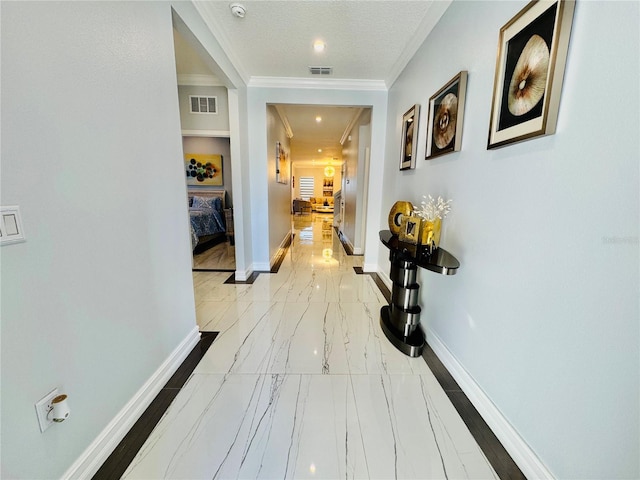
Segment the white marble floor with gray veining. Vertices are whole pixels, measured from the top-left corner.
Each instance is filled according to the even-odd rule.
[[[278,273],[260,275],[252,285],[225,285],[226,273],[193,272],[199,329],[221,332],[122,478],[132,479],[493,479],[498,477],[422,358],[408,358],[394,348],[386,339],[379,326],[379,310],[387,302],[369,275],[356,275],[352,266],[360,266],[361,257],[347,257],[334,232],[326,227],[331,217],[318,215],[294,218],[295,239]]]
[[[193,260],[192,269],[214,269],[235,270],[236,266],[235,255],[235,246],[231,244],[229,240],[227,240],[212,247],[201,253],[193,255]]]

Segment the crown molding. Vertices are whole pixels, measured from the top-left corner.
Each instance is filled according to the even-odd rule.
[[[288,138],[293,138],[293,132],[287,117],[281,105],[276,104],[274,106],[276,110],[285,129],[286,134]]]
[[[390,89],[407,65],[425,41],[435,26],[452,3],[453,0],[432,1],[427,12],[411,41],[407,43],[406,47],[392,67],[385,83]]]
[[[178,85],[183,86],[225,86],[220,79],[213,75],[199,74],[178,74],[177,79]]]
[[[343,145],[354,126],[362,114],[364,110],[364,108],[359,108],[355,113],[353,117],[345,129],[342,136],[340,140],[340,144]]]
[[[329,90],[357,90],[388,91],[385,82],[381,80],[340,79],[319,79],[292,77],[272,77],[252,76],[247,87],[279,88],[322,89]]]
[[[230,131],[212,130],[182,130],[181,135],[185,137],[211,137],[230,138]]]

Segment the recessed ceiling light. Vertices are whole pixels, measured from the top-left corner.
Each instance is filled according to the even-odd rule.
[[[315,121],[316,119],[316,122],[320,123],[322,121],[322,117],[320,116],[316,116]]]
[[[319,53],[324,51],[326,47],[326,45],[323,41],[319,40],[316,40],[313,45],[314,51]]]
[[[319,148],[317,151],[318,153],[322,153],[322,149]]]

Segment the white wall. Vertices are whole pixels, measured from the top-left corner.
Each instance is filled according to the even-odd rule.
[[[279,116],[273,106],[268,106],[267,111],[267,175],[268,189],[269,265],[261,265],[259,270],[268,270],[284,240],[289,237],[291,230],[291,185],[290,142]],[[286,183],[277,183],[276,178],[276,142],[280,142],[281,146],[287,154],[288,161],[286,166],[281,165],[281,177],[286,178]]]
[[[181,120],[181,125],[183,130],[203,130],[229,132],[229,118],[227,89],[225,87],[209,86],[178,85],[178,92]],[[210,114],[192,113],[189,98],[190,95],[205,96],[213,96],[217,97],[217,114]]]
[[[363,252],[365,241],[363,227],[363,218],[366,214],[365,181],[367,177],[367,167],[365,163],[365,150],[371,146],[371,110],[365,110],[353,127],[344,143],[342,153],[346,165],[345,176],[345,184],[343,194],[343,200],[345,204],[345,213],[340,228],[347,241],[351,246],[355,253],[359,254]],[[379,242],[377,234],[372,240],[370,244]],[[377,227],[377,214],[372,223]]]
[[[359,128],[353,128],[347,140],[344,141],[342,153],[345,166],[344,185],[342,193],[342,198],[345,205],[344,213],[344,217],[341,222],[340,229],[346,240],[352,248],[356,237],[355,234],[357,218],[356,217],[356,210],[358,198],[358,188],[362,186],[358,183],[359,173],[358,153],[359,147]]]
[[[577,2],[556,134],[487,152],[486,147],[498,34],[500,28],[528,2],[456,2],[452,4],[389,93],[389,118],[383,209],[384,217],[395,200],[405,199],[418,203],[426,193],[453,198],[452,213],[443,223],[442,245],[462,262],[457,276],[449,277],[420,272],[422,320],[430,341],[440,345],[477,384],[556,478],[638,478],[639,426],[639,258],[638,249],[639,201],[639,2]],[[429,97],[463,68],[469,71],[462,151],[424,162],[426,105]],[[417,169],[398,172],[401,115],[414,103],[422,104]],[[388,272],[387,253],[381,250],[377,261]]]
[[[267,166],[266,109],[267,104],[284,104],[372,106],[371,186],[367,206],[367,214],[371,219],[380,216],[381,202],[380,191],[382,182],[385,142],[385,128],[387,116],[387,92],[383,90],[326,89],[249,87],[247,90],[249,138],[249,154],[251,165],[249,172],[250,179],[252,223],[251,230],[255,232],[267,231],[269,227]],[[377,261],[380,243],[378,237],[379,226],[375,221],[367,223],[367,230],[364,263],[364,271],[376,271]],[[263,264],[269,261],[269,246],[267,241],[256,235],[253,245],[253,255],[254,263]]]
[[[230,143],[228,138],[220,137],[211,137],[183,136],[182,141],[184,154],[192,153],[205,154],[220,154],[223,158],[222,166],[223,174],[223,187],[199,186],[190,185],[187,189],[194,190],[226,190],[226,196],[225,207],[233,207],[232,165],[230,151]]]
[[[2,478],[59,478],[176,348],[196,327],[190,263],[190,246],[173,49],[171,5],[163,2],[2,2],[2,204],[20,205],[28,242],[2,247]],[[68,420],[40,434],[33,403],[56,386],[68,394],[72,412]]]

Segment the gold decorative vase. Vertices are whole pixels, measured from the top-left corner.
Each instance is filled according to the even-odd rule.
[[[399,235],[402,228],[402,221],[404,217],[410,216],[414,209],[412,203],[408,201],[396,201],[390,211],[388,219],[389,229],[393,235]]]
[[[439,246],[440,239],[441,233],[441,225],[442,221],[439,217],[434,220],[423,220],[422,224],[422,228],[420,240],[420,243],[425,247],[431,252],[435,251]]]

